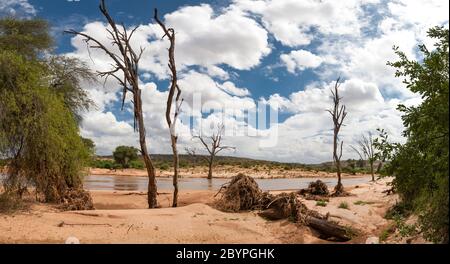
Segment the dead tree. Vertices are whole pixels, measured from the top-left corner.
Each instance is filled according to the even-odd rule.
[[[225,126],[222,124],[218,124],[217,127],[217,131],[215,132],[210,136],[209,137],[205,137],[200,135],[196,136],[194,136],[194,138],[198,138],[209,154],[209,156],[201,156],[204,158],[208,165],[208,179],[212,179],[212,173],[214,161],[217,154],[223,150],[231,149],[235,150],[235,147],[229,146],[222,146],[222,139],[224,132]]]
[[[366,160],[369,162],[371,175],[372,177],[372,181],[375,181],[374,172],[374,163],[376,159],[376,154],[374,150],[374,146],[373,141],[372,134],[369,132],[367,136],[362,134],[361,139],[357,140],[358,147],[352,146],[351,147],[359,156],[362,160]]]
[[[190,157],[192,158],[192,164],[193,162],[192,166],[194,170],[197,165],[198,160],[197,155],[197,150],[194,148],[185,147],[186,154]]]
[[[167,36],[170,42],[170,46],[168,50],[169,61],[168,66],[170,70],[171,76],[171,83],[168,96],[166,108],[166,121],[169,127],[171,141],[171,145],[173,154],[173,166],[174,170],[173,181],[174,190],[172,207],[176,207],[178,198],[178,184],[179,158],[177,146],[176,124],[180,111],[183,100],[181,97],[181,90],[177,83],[177,73],[174,53],[175,49],[175,32],[173,28],[167,28],[164,23],[162,23],[158,17],[158,12],[156,8],[154,10],[154,18],[159,25],[162,29],[164,33],[163,38]],[[171,115],[173,106],[174,96],[175,98],[175,105],[173,111],[173,118]]]
[[[139,62],[144,50],[141,46],[139,53],[135,51],[130,43],[133,35],[139,27],[135,27],[129,32],[123,24],[119,27],[108,12],[104,0],[101,0],[99,8],[101,12],[107,20],[109,28],[106,28],[113,46],[117,47],[119,54],[116,54],[113,50],[106,47],[106,44],[102,43],[93,37],[84,33],[73,30],[64,31],[66,33],[83,37],[88,49],[98,49],[106,53],[112,61],[113,70],[108,71],[98,72],[99,76],[105,78],[105,82],[110,77],[114,78],[122,87],[122,111],[124,106],[127,92],[131,93],[133,97],[132,101],[134,108],[134,129],[139,132],[139,140],[142,154],[146,167],[149,180],[148,183],[148,207],[153,208],[157,207],[157,190],[154,165],[148,153],[146,142],[146,132],[144,122],[142,107],[141,90],[139,87]]]
[[[344,120],[347,114],[345,105],[341,105],[341,97],[339,97],[338,89],[340,86],[340,76],[335,83],[334,90],[331,88],[331,92],[334,105],[333,109],[326,111],[330,113],[332,118],[334,126],[333,133],[333,160],[335,164],[337,172],[338,181],[335,187],[334,192],[335,195],[339,195],[343,193],[344,189],[341,180],[341,165],[340,161],[342,156],[343,141],[339,141],[339,133]]]

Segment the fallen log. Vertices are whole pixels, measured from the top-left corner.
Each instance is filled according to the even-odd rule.
[[[284,219],[288,217],[283,211],[277,208],[269,208],[258,213],[258,215],[265,218],[269,220],[279,220]]]
[[[325,219],[320,219],[315,217],[309,216],[305,219],[306,224],[317,231],[327,240],[332,239],[343,242],[351,240],[352,236],[351,232],[349,232],[349,229],[342,226],[338,224]]]

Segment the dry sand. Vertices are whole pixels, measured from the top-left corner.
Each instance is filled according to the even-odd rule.
[[[169,208],[172,193],[161,191],[159,195],[159,203],[164,208],[150,210],[146,209],[146,197],[144,193],[134,192],[91,191],[96,210],[88,211],[61,212],[49,205],[35,204],[29,211],[16,213],[12,215],[0,215],[0,243],[63,243],[68,236],[75,236],[83,243],[330,243],[316,237],[315,231],[305,227],[300,227],[286,220],[276,221],[268,221],[258,216],[256,212],[230,213],[221,212],[208,205],[214,202],[214,191],[181,191],[179,200],[180,208]],[[347,243],[364,243],[367,237],[378,236],[389,222],[383,217],[387,209],[396,202],[397,195],[386,195],[381,192],[387,188],[386,183],[391,179],[383,179],[373,183],[369,183],[350,188],[351,197],[332,198],[326,207],[316,206],[316,201],[304,201],[308,207],[323,213],[330,213],[331,217],[342,224],[351,226],[360,230],[362,234]],[[349,209],[338,209],[339,204],[344,201],[348,203]],[[369,202],[363,205],[354,205],[358,201]]]
[[[234,166],[219,166],[214,167],[214,178],[230,178],[235,176],[240,173],[250,176],[256,179],[285,178],[300,178],[304,177],[311,178],[332,178],[336,177],[336,173],[331,173],[320,171],[309,171],[298,168],[287,170],[277,168],[273,170],[249,168],[242,168]],[[115,170],[96,168],[89,168],[89,175],[105,175],[128,176],[133,176],[146,177],[147,174],[146,170],[132,169],[119,169]],[[206,178],[208,173],[208,167],[196,167],[194,168],[180,168],[179,174],[185,178]],[[157,170],[157,177],[172,177],[174,171],[168,170]],[[355,175],[343,173],[343,178],[352,178],[370,176],[367,174],[357,174]]]

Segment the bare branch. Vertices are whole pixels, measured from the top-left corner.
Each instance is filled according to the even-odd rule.
[[[206,149],[209,154],[208,164],[209,164],[208,178],[211,179],[212,177],[212,171],[213,163],[215,158],[218,153],[224,150],[235,150],[236,148],[232,146],[228,146],[222,145],[222,140],[225,130],[225,126],[222,124],[218,124],[216,130],[211,136],[207,137],[202,136],[198,135],[193,137],[198,139]]]
[[[135,26],[129,35],[124,24],[119,28],[114,20],[110,15],[106,7],[105,0],[101,0],[99,7],[100,11],[106,19],[109,25],[106,29],[110,41],[113,48],[118,48],[119,54],[114,50],[108,48],[108,46],[97,39],[83,32],[79,32],[74,30],[67,30],[65,33],[82,37],[88,46],[88,52],[91,49],[99,49],[109,56],[113,63],[113,68],[108,71],[98,72],[99,76],[105,78],[105,83],[109,77],[114,78],[122,87],[122,111],[124,106],[127,92],[132,93],[133,97],[131,101],[134,107],[134,129],[139,132],[139,140],[141,148],[141,152],[146,166],[149,179],[148,188],[148,204],[149,208],[153,208],[157,206],[157,190],[154,166],[147,149],[146,138],[146,134],[143,115],[141,93],[139,86],[139,71],[138,65],[143,52],[142,47],[138,56],[130,44],[133,33],[138,29]],[[123,78],[119,77],[122,72]]]
[[[340,97],[338,89],[340,86],[340,77],[335,81],[334,89],[330,89],[332,97],[333,104],[333,108],[326,111],[331,115],[334,127],[333,130],[333,160],[336,166],[338,179],[338,183],[335,189],[335,193],[339,194],[343,192],[343,187],[341,181],[341,165],[340,161],[342,157],[343,153],[343,141],[339,142],[339,133],[347,114],[345,105],[341,105],[341,101],[342,97]]]

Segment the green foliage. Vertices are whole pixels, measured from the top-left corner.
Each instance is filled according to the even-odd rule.
[[[95,155],[95,144],[92,139],[82,137],[81,139],[84,145],[87,149],[88,150],[90,155],[92,156]]]
[[[14,51],[28,59],[34,59],[45,51],[49,51],[52,46],[53,41],[49,33],[49,26],[47,21],[41,19],[21,20],[10,18],[0,19],[0,46],[2,50]]]
[[[341,202],[338,207],[338,208],[343,209],[349,209],[349,207],[347,202]]]
[[[316,206],[320,206],[325,207],[327,206],[327,202],[323,200],[320,200],[316,202]]]
[[[138,160],[134,160],[130,162],[130,168],[137,169],[143,169],[145,168],[145,164],[142,161]]]
[[[157,168],[161,170],[168,170],[170,169],[170,165],[167,163],[161,163],[157,165]]]
[[[114,161],[110,160],[98,159],[96,159],[91,162],[90,166],[96,168],[110,169],[114,169],[115,164]]]
[[[405,219],[399,216],[395,216],[394,219],[396,228],[398,231],[400,236],[403,237],[409,237],[414,235],[417,234],[418,230],[417,229],[417,225],[413,224],[410,225],[405,222]]]
[[[404,136],[408,139],[404,145],[387,143],[387,136],[382,134],[377,148],[386,157],[391,158],[382,173],[396,177],[392,183],[400,195],[404,204],[419,214],[419,221],[421,230],[426,238],[434,242],[448,243],[449,177],[448,169],[449,136],[448,132],[449,126],[449,71],[448,56],[449,30],[441,27],[436,27],[429,30],[428,35],[436,40],[435,49],[430,52],[424,45],[418,46],[423,56],[423,62],[412,61],[402,52],[395,48],[400,60],[396,62],[387,64],[397,68],[396,77],[405,77],[404,82],[411,91],[420,94],[424,101],[418,106],[408,107],[400,104],[397,109],[403,113],[402,119],[405,127]]]
[[[362,205],[360,206],[365,205],[372,204],[375,202],[371,202],[359,200],[355,202],[354,201],[354,205]]]
[[[91,109],[89,108],[94,105],[93,101],[89,98],[85,90],[81,86],[82,81],[89,84],[96,82],[95,75],[86,64],[78,59],[55,55],[50,57],[44,62],[46,66],[46,71],[48,72],[48,76],[47,80],[51,89],[63,98],[65,104],[71,111],[78,123],[82,120],[80,112]]]
[[[124,168],[129,168],[130,166],[130,162],[138,159],[138,154],[139,150],[134,147],[126,146],[118,146],[113,153],[113,157],[116,163],[121,165],[123,169]]]
[[[379,237],[380,241],[381,242],[385,242],[388,238],[389,236],[395,232],[395,224],[392,224],[387,227],[387,228],[383,230]]]
[[[55,73],[50,71],[46,61],[40,58],[40,54],[49,51],[51,44],[47,24],[40,20],[24,20],[2,19],[0,23],[0,157],[8,159],[7,178],[4,183],[5,189],[9,192],[21,195],[29,184],[33,185],[38,193],[43,193],[47,202],[61,202],[65,191],[70,188],[81,188],[81,178],[83,169],[89,156],[88,150],[80,137],[74,111],[66,102],[67,94],[57,92],[50,81],[55,77]],[[71,75],[67,74],[64,79]]]

